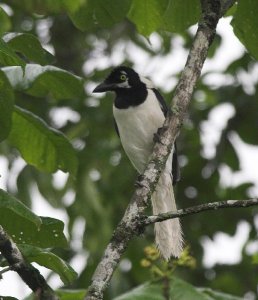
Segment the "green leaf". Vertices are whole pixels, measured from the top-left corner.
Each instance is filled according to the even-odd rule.
[[[148,282],[144,284],[137,287],[122,295],[115,298],[114,300],[141,300],[145,299],[152,300],[162,300],[164,299],[162,291],[162,287],[160,283]]]
[[[68,72],[53,66],[42,66],[35,64],[27,64],[24,72],[21,67],[6,67],[2,69],[6,74],[11,84],[14,88],[18,90],[23,91],[31,95],[40,97],[44,97],[50,94],[57,99],[83,99],[85,94],[82,79]]]
[[[231,22],[235,34],[247,49],[251,55],[258,59],[258,20],[257,16],[258,8],[258,1],[254,0],[241,0],[243,1],[238,1],[237,10]]]
[[[0,72],[0,129],[1,127],[0,134],[0,142],[5,139],[8,135],[11,129],[11,124],[13,107],[14,103],[14,96],[12,88],[8,80],[5,75],[1,70]]]
[[[17,219],[15,218],[19,216],[23,220],[28,220],[31,225],[31,227],[34,223],[36,229],[40,227],[42,223],[41,218],[36,215],[20,201],[8,193],[1,189],[0,190],[0,224],[5,228],[10,228],[12,232],[12,233],[17,230],[14,229],[22,224],[17,224]],[[14,223],[12,220],[16,220]]]
[[[239,159],[236,152],[234,147],[227,137],[221,139],[218,145],[216,150],[218,157],[221,157],[220,162],[223,163],[224,163],[229,166],[232,170],[237,171],[240,169],[239,160]]]
[[[56,1],[48,0],[36,0],[38,1],[32,0],[17,0],[19,1],[15,1],[15,6],[20,7],[21,10],[24,10],[30,12],[30,13],[45,14],[54,12],[55,13],[60,12],[63,7],[63,0],[54,0]]]
[[[60,297],[60,300],[83,300],[86,294],[86,290],[69,290],[61,289],[56,291],[55,290],[56,294]]]
[[[77,275],[77,274],[73,269],[73,268],[66,263],[66,262],[56,255],[48,250],[32,246],[31,245],[19,244],[18,246],[22,253],[26,258],[29,262],[35,262],[40,265],[52,270],[53,271],[59,275],[64,284],[70,284],[76,279]]]
[[[164,29],[169,31],[172,32],[181,32],[185,30],[190,26],[198,22],[200,15],[201,11],[200,6],[200,1],[198,0],[186,0],[182,1],[176,0],[170,0],[169,3],[168,7],[164,15],[164,21],[165,25]]]
[[[47,51],[43,48],[38,40],[34,35],[26,33],[9,33],[3,36],[3,40],[16,52],[18,52],[25,56],[27,60],[44,65],[45,65],[54,61],[54,57]]]
[[[56,290],[55,292],[60,299],[61,300],[84,300],[86,294],[86,290],[78,290],[58,289],[60,290]],[[23,300],[34,300],[35,298],[33,294],[30,295]]]
[[[67,242],[63,232],[64,226],[63,222],[59,220],[51,218],[41,217],[36,215],[21,202],[17,199],[11,195],[4,191],[0,189],[0,223],[3,227],[16,243],[20,243],[32,245],[44,248],[55,247],[67,247]]]
[[[1,296],[0,294],[0,300],[19,300],[17,298],[6,296]]]
[[[142,285],[132,290],[125,294],[114,299],[115,300],[141,300],[145,299],[152,300],[164,300],[163,291],[163,286],[162,281],[158,282],[149,282]],[[195,288],[191,285],[173,276],[170,281],[170,289],[169,293],[173,300],[189,299],[194,300],[208,300],[209,298],[200,292]]]
[[[47,126],[47,125],[43,120],[31,113],[18,107],[15,107],[12,120],[13,124],[9,137],[10,142],[19,150],[26,162],[34,166],[40,170],[48,172],[54,172],[59,169],[65,172],[69,172],[75,175],[77,168],[77,157],[75,151],[70,143],[62,133]]]
[[[29,238],[31,239],[30,243],[25,241],[25,244],[29,244],[35,246],[43,248],[63,247],[67,247],[67,242],[66,238],[64,234],[64,223],[61,221],[57,219],[46,217],[41,217],[41,219],[42,223],[40,227],[40,231],[31,233],[31,235]]]
[[[210,289],[206,289],[196,288],[188,283],[176,277],[172,277],[170,280],[170,287],[169,294],[172,300],[178,300],[186,299],[197,300],[240,300],[241,298],[236,297],[232,295],[221,293]],[[164,298],[163,294],[164,288],[164,284],[161,280],[154,282],[148,282],[120,296],[115,298],[114,300],[146,300],[144,299],[153,300],[163,300]]]
[[[0,25],[1,23],[0,30],[0,35],[1,35],[6,32],[10,30],[11,28],[11,23],[9,17],[2,7],[0,7]]]
[[[73,10],[69,15],[75,26],[82,30],[88,30],[93,28],[97,26],[104,27],[109,27],[123,20],[128,12],[131,4],[131,0],[113,0],[108,2],[108,6],[106,0],[87,0],[78,10],[78,3],[77,6],[77,10]]]
[[[149,36],[153,32],[159,29],[164,23],[163,16],[167,8],[169,1],[167,0],[162,0],[158,1],[154,0],[133,0],[131,8],[128,14],[128,18],[136,25],[138,32],[145,36]]]
[[[81,4],[85,4],[86,0],[63,0],[63,4],[65,8],[68,12],[72,13],[79,9],[83,5]]]
[[[22,66],[24,69],[25,65],[25,62],[17,56],[13,49],[8,45],[4,42],[2,38],[0,38],[0,66]],[[22,69],[21,70],[22,72]]]
[[[220,300],[241,300],[242,298],[232,295],[216,291],[213,290],[208,288],[199,288],[198,290],[207,295],[211,298],[209,299]]]

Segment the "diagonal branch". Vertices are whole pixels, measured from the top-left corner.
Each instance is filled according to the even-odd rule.
[[[142,222],[142,226],[146,226],[154,223],[164,221],[168,219],[179,218],[202,212],[211,210],[215,210],[227,208],[243,208],[253,206],[257,206],[258,204],[258,198],[253,198],[255,199],[241,200],[231,200],[216,202],[208,203],[200,205],[190,207],[183,209],[168,212],[146,217],[144,217]]]
[[[0,252],[5,258],[9,265],[12,270],[17,272],[22,279],[31,289],[35,294],[37,299],[42,300],[57,300],[59,299],[52,290],[47,284],[44,278],[39,271],[30,264],[25,261],[22,254],[16,245],[0,225]]]
[[[140,233],[139,221],[144,211],[148,207],[149,201],[158,181],[160,174],[163,169],[171,150],[173,144],[181,126],[193,93],[194,87],[200,75],[203,64],[207,56],[208,49],[214,38],[217,24],[221,14],[220,4],[220,0],[201,0],[202,10],[202,14],[194,40],[184,69],[176,89],[173,101],[172,111],[167,117],[163,126],[159,142],[154,145],[153,152],[143,175],[139,176],[138,186],[134,193],[123,217],[113,234],[113,236],[104,253],[103,257],[98,265],[92,278],[92,282],[88,290],[85,300],[92,300],[103,299],[103,293],[111,279],[113,273],[121,259],[121,257],[128,245],[132,237]]]

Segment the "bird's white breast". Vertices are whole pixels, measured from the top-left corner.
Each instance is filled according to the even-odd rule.
[[[128,109],[118,109],[113,105],[113,112],[115,120],[117,124],[120,136],[121,142],[125,151],[135,168],[141,173],[143,172],[147,163],[153,147],[153,138],[155,133],[157,132],[158,128],[162,127],[165,118],[163,113],[153,91],[148,89],[148,96],[146,100],[141,104],[137,106],[126,108]]]

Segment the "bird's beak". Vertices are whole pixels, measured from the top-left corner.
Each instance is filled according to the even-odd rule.
[[[97,86],[96,87],[93,91],[93,93],[99,93],[108,91],[112,91],[114,89],[115,85],[113,84],[102,82],[104,83],[102,83]]]

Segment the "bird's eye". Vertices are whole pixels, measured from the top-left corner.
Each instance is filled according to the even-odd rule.
[[[126,75],[122,74],[120,77],[121,80],[124,81],[127,79]]]

